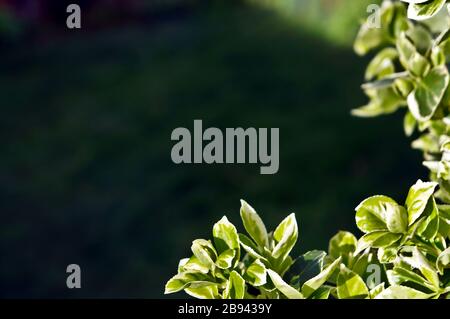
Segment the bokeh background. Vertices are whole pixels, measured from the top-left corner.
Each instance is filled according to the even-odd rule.
[[[375,0],[182,0],[88,1],[0,0],[0,297],[55,298],[163,298],[164,283],[175,273],[178,259],[190,255],[190,242],[196,238],[211,238],[211,225],[225,214],[242,230],[239,214],[239,199],[244,198],[256,208],[272,230],[289,212],[296,212],[300,230],[296,253],[327,248],[328,239],[340,229],[354,231],[354,207],[367,196],[381,193],[403,201],[409,186],[419,177],[426,178],[419,153],[411,150],[402,130],[402,114],[372,119],[351,118],[349,111],[367,101],[359,88],[368,59],[356,56],[351,48],[360,20],[367,16],[366,7]],[[172,129],[180,126],[192,128],[194,119],[202,119],[205,127],[280,127],[280,169],[277,175],[259,175],[259,165],[175,165],[170,158]],[[65,7],[72,2],[79,3],[82,9],[82,30],[67,30]],[[82,288],[70,290],[66,287],[66,266],[72,263],[80,264],[82,272]]]

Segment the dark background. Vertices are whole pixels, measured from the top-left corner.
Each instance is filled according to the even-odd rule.
[[[326,249],[329,238],[340,229],[354,230],[354,209],[361,200],[373,194],[386,194],[402,202],[410,185],[419,177],[426,178],[419,153],[411,150],[402,130],[402,114],[374,119],[358,119],[350,116],[350,110],[365,103],[366,99],[359,88],[368,59],[357,57],[350,48],[360,19],[365,18],[368,1],[341,0],[163,1],[0,1],[0,212],[0,297],[57,298],[88,297],[163,298],[164,283],[175,273],[178,260],[189,255],[190,242],[196,238],[211,238],[211,225],[225,214],[242,230],[239,214],[239,199],[244,198],[255,207],[271,230],[290,212],[296,212],[299,223],[299,239],[296,254],[315,248]],[[192,128],[194,119],[202,119],[205,127],[280,127],[280,169],[277,175],[259,175],[259,165],[175,165],[170,158],[172,129],[180,126]],[[67,30],[65,6],[71,2],[80,3],[82,10],[82,30]],[[80,264],[82,272],[82,289],[66,289],[66,266],[71,263]]]

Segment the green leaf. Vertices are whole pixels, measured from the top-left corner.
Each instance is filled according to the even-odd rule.
[[[439,233],[446,238],[450,238],[450,205],[440,205],[439,208],[439,218],[440,216],[439,225]]]
[[[223,298],[226,299],[243,299],[245,294],[245,281],[236,271],[232,271],[230,274],[226,287],[223,293]]]
[[[394,285],[396,286],[391,286],[386,289],[380,293],[374,298],[376,299],[427,299],[432,296],[430,295],[422,292],[405,286],[400,286]]]
[[[353,253],[356,249],[357,244],[357,240],[355,236],[349,232],[344,231],[340,231],[334,236],[333,236],[329,242],[328,251],[329,256],[335,259],[342,257],[344,264],[348,264]]]
[[[397,255],[398,247],[388,247],[384,248],[379,248],[377,254],[378,259],[382,264],[391,263],[395,261],[397,257]]]
[[[386,231],[376,231],[365,235],[359,239],[355,255],[369,247],[380,248],[389,247],[398,241],[402,238],[402,234],[397,234]]]
[[[370,294],[370,299],[375,299],[385,288],[385,283],[382,283],[370,290],[369,296]]]
[[[394,80],[394,85],[393,87],[398,96],[401,97],[402,100],[407,98],[407,96],[411,93],[414,88],[414,86],[413,81],[409,78],[398,78]],[[410,125],[410,123],[403,123],[406,124]],[[409,111],[408,114],[410,113]]]
[[[408,215],[408,225],[412,225],[423,213],[427,205],[428,201],[434,192],[435,189],[438,184],[434,182],[423,182],[419,179],[410,189],[406,200],[406,204]]]
[[[444,95],[449,83],[449,76],[447,68],[444,66],[437,66],[430,71],[424,78],[417,80],[416,87],[409,95],[407,99],[408,106],[410,111],[417,120],[422,121],[426,121],[432,118],[438,107]]]
[[[364,91],[369,92],[370,90],[374,90],[380,92],[384,89],[388,89],[392,87],[397,80],[408,80],[410,76],[407,72],[402,72],[400,73],[396,73],[387,75],[380,79],[375,81],[366,83],[361,86]]]
[[[441,47],[437,46],[432,48],[431,57],[430,57],[433,64],[435,66],[445,65],[446,59],[444,52],[444,51]]]
[[[369,64],[366,70],[365,76],[366,80],[370,80],[376,77],[382,77],[391,74],[395,72],[395,68],[393,62],[398,56],[397,50],[393,48],[385,48],[378,53],[372,60]]]
[[[444,7],[446,0],[429,0],[429,1],[421,3],[418,1],[407,1],[411,2],[408,8],[408,18],[414,20],[420,21],[429,19],[435,15]]]
[[[404,119],[404,131],[407,137],[411,136],[414,132],[416,125],[417,122],[413,115],[408,111],[405,116]]]
[[[236,255],[236,250],[230,249],[228,249],[219,255],[216,261],[217,268],[218,267],[222,269],[228,269],[232,267],[233,267],[233,261]]]
[[[293,260],[291,256],[286,256],[283,260],[279,259],[274,263],[271,265],[272,270],[276,271],[282,276],[284,276],[287,270],[290,269],[290,268],[294,261]]]
[[[298,291],[294,288],[287,284],[277,273],[270,269],[267,269],[267,272],[276,288],[285,296],[289,299],[304,299],[304,296]]]
[[[351,263],[345,265],[348,267],[354,272],[362,277],[366,277],[368,272],[368,267],[369,265],[374,263],[375,261],[375,257],[373,253],[369,250],[366,249],[362,254],[355,255],[355,256]]]
[[[432,196],[426,207],[425,212],[427,216],[421,221],[417,229],[416,234],[423,239],[428,241],[432,241],[438,233],[439,227],[439,218],[438,209],[435,201]]]
[[[254,286],[256,287],[260,286],[265,285],[267,281],[266,274],[267,274],[265,265],[259,260],[257,259],[248,267],[244,276],[244,278]]]
[[[398,110],[399,107],[405,104],[404,98],[398,96],[392,87],[378,89],[367,87],[366,86],[365,93],[369,96],[370,100],[369,104],[353,110],[351,112],[352,116],[365,117],[372,117],[384,114],[390,114]]]
[[[433,45],[433,37],[430,30],[427,26],[420,24],[410,24],[409,28],[406,32],[408,37],[414,44],[416,48],[419,53],[425,56],[427,56]]]
[[[230,249],[237,250],[240,248],[239,239],[237,231],[234,225],[228,221],[227,217],[225,215],[221,220],[214,225],[213,230],[214,243],[217,248],[218,252],[221,253],[225,251]]]
[[[185,271],[184,266],[189,262],[190,258],[189,258],[184,258],[180,260],[178,266],[178,273],[184,272]],[[207,269],[206,273],[210,270],[208,269]],[[194,257],[196,256],[192,256],[191,258]]]
[[[265,262],[266,263],[268,263],[267,259],[261,255],[258,251],[258,249],[251,239],[246,236],[243,234],[239,234],[240,243],[242,247],[251,257],[255,259],[259,259]]]
[[[186,273],[180,273],[174,276],[166,283],[165,288],[165,294],[169,294],[178,292],[184,289],[192,283],[195,282],[203,282],[205,277],[200,274],[196,273],[184,272]]]
[[[396,43],[400,61],[404,68],[409,71],[413,74],[417,76],[424,76],[429,71],[431,66],[427,59],[419,53],[414,43],[405,31],[399,35]]]
[[[422,136],[414,141],[413,141],[411,145],[413,149],[417,149],[421,150],[425,153],[438,153],[439,151],[439,139],[436,137],[430,134],[423,134]]]
[[[398,210],[398,204],[392,199],[388,197],[384,196],[374,196],[369,198],[368,198],[359,204],[356,208],[356,223],[359,229],[365,233],[373,232],[374,231],[387,230],[386,219],[386,215],[397,214],[392,211]]]
[[[399,205],[394,205],[390,206],[387,206],[385,212],[385,219],[388,230],[393,233],[406,233],[408,229],[408,217],[407,212],[405,208]]]
[[[339,273],[337,281],[337,292],[339,299],[362,299],[366,298],[369,294],[368,289],[361,277],[352,271],[348,269],[345,265],[341,264]]]
[[[202,239],[198,239],[193,241],[191,248],[192,251],[200,263],[209,268],[210,270],[214,271],[215,267],[215,261],[217,257],[217,255],[213,246],[210,241],[209,241]]]
[[[414,272],[404,268],[400,267],[394,267],[393,269],[386,272],[390,285],[401,285],[405,283],[414,283],[432,291],[436,288],[424,278]]]
[[[441,252],[436,261],[436,268],[437,268],[439,273],[442,275],[444,274],[444,269],[449,268],[450,268],[450,247],[448,248],[442,252]]]
[[[262,220],[256,212],[248,203],[241,199],[241,206],[240,213],[243,224],[247,232],[250,236],[257,244],[260,247],[268,247],[269,244],[267,231],[265,226]]]
[[[340,257],[337,259],[332,263],[328,266],[316,276],[308,280],[302,287],[302,291],[303,295],[307,298],[311,295],[320,287],[332,276],[334,271],[338,268],[341,262],[341,258]]]
[[[290,252],[295,245],[298,237],[298,228],[295,216],[295,214],[291,214],[283,220],[276,229],[273,236],[277,243],[274,248],[271,255],[275,258],[279,258],[284,259]]]
[[[402,252],[407,252],[412,253],[411,257],[406,256],[402,256],[401,259],[406,263],[412,267],[419,270],[426,279],[438,290],[440,283],[436,268],[431,264],[418,248],[419,247],[403,247]]]
[[[185,292],[191,296],[195,298],[202,299],[217,299],[219,295],[218,290],[217,284],[209,284],[205,285],[201,285],[199,286],[193,285],[190,287],[185,289]]]
[[[366,233],[383,230],[388,230],[394,233],[405,233],[407,230],[407,214],[405,209],[399,205],[391,198],[384,196],[374,196],[368,198],[356,207],[356,224],[360,230]]]
[[[210,269],[198,260],[198,259],[195,255],[185,261],[182,265],[180,260],[179,271],[182,272],[197,272],[201,273],[206,274],[208,273]]]
[[[328,299],[331,292],[334,288],[330,286],[328,286],[324,285],[320,287],[308,298],[311,299]]]
[[[382,4],[380,15],[381,24],[382,28],[374,28],[368,21],[362,25],[354,43],[354,49],[357,54],[364,55],[376,47],[387,44],[392,42],[397,33],[401,30],[405,30],[407,26],[403,18],[405,16],[404,7],[399,4],[386,1]]]
[[[313,250],[297,258],[288,271],[285,276],[288,282],[289,282],[296,287],[301,287],[305,282],[319,274],[323,268],[324,260],[326,253],[322,251]]]

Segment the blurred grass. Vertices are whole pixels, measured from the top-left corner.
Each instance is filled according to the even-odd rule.
[[[351,118],[350,109],[366,101],[359,88],[366,61],[355,56],[351,50],[336,46],[304,32],[289,20],[262,8],[223,4],[203,7],[190,14],[150,27],[139,25],[91,34],[74,35],[43,45],[2,54],[0,65],[0,100],[2,104],[0,158],[0,207],[3,215],[0,230],[1,259],[0,267],[1,297],[162,297],[164,282],[175,272],[178,259],[188,255],[190,242],[197,237],[210,238],[211,225],[225,213],[242,230],[239,218],[239,199],[244,198],[256,208],[272,229],[291,211],[296,211],[300,229],[297,253],[316,248],[325,250],[329,237],[340,229],[354,230],[354,207],[367,196],[382,192],[402,201],[409,185],[425,173],[420,166],[421,155],[411,150],[402,132],[400,115],[368,120]],[[170,161],[171,131],[178,126],[192,127],[193,119],[203,119],[204,127],[280,127],[280,172],[273,176],[259,175],[259,165],[177,166]],[[82,267],[82,290],[69,291],[65,286],[65,267],[72,262]]]

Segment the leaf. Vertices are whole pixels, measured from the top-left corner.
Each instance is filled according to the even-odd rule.
[[[407,28],[403,18],[405,16],[404,7],[399,4],[386,1],[381,5],[380,17],[382,28],[374,28],[367,20],[361,27],[354,43],[354,49],[357,54],[361,55],[365,55],[371,50],[379,46],[391,43],[397,32]]]
[[[439,139],[434,136],[430,134],[423,134],[422,136],[414,141],[413,141],[411,145],[413,149],[417,149],[421,150],[425,153],[438,153],[439,151]]]
[[[387,275],[390,285],[401,285],[405,283],[414,283],[432,291],[436,288],[424,278],[414,272],[404,268],[396,266],[391,270],[386,271]]]
[[[410,189],[406,200],[406,204],[408,215],[408,226],[412,225],[423,213],[427,205],[428,201],[434,192],[435,189],[438,184],[434,182],[423,182],[419,179]]]
[[[230,249],[228,249],[219,255],[216,261],[216,264],[219,268],[224,269],[228,269],[232,267],[233,265],[233,261],[236,255],[236,250]]]
[[[307,298],[312,294],[328,280],[336,269],[338,268],[341,262],[341,258],[338,258],[332,263],[323,270],[316,276],[310,279],[303,285],[301,290],[304,296]]]
[[[408,18],[414,20],[420,21],[429,19],[435,15],[444,7],[446,0],[429,0],[428,2],[420,3],[411,3],[408,8]]]
[[[447,68],[444,66],[437,66],[430,71],[424,78],[418,80],[416,84],[416,88],[408,95],[407,102],[410,111],[417,120],[422,121],[426,121],[432,118],[442,99],[448,86],[449,80],[449,76]]]
[[[397,234],[386,231],[376,231],[365,235],[359,239],[355,255],[369,247],[378,248],[382,248],[391,246],[402,238],[402,234]]]
[[[294,288],[287,284],[277,273],[270,269],[267,269],[267,272],[276,288],[285,296],[289,299],[304,299],[304,296],[298,291]]]
[[[174,276],[166,283],[165,288],[165,294],[169,294],[178,292],[184,289],[188,286],[193,282],[203,281],[205,277],[200,274],[194,273],[184,272],[186,273],[180,273]]]
[[[339,299],[362,299],[366,298],[369,294],[368,289],[361,277],[352,271],[348,269],[345,265],[341,264],[339,273],[337,281],[337,292]]]
[[[377,254],[378,259],[382,264],[391,263],[395,261],[397,257],[397,255],[398,247],[388,247],[384,248],[379,248]]]
[[[406,233],[408,229],[408,217],[407,212],[405,208],[399,205],[394,206],[388,206],[385,212],[385,219],[388,230],[393,233]]]
[[[366,80],[370,80],[376,77],[382,77],[394,73],[395,69],[393,62],[398,56],[397,50],[393,48],[385,48],[378,53],[372,60],[369,64],[366,70],[365,76]]]
[[[386,222],[384,221],[385,217],[385,210],[389,207],[398,205],[394,200],[385,196],[373,196],[362,201],[356,208],[356,223],[359,229],[365,233],[382,230],[387,230]]]
[[[396,43],[400,61],[404,68],[413,74],[417,76],[423,76],[429,72],[431,66],[427,59],[419,53],[417,48],[415,44],[421,43],[419,42],[414,43],[407,33],[403,31],[399,36]]]
[[[231,249],[235,250],[239,250],[240,247],[238,234],[236,229],[234,225],[228,221],[225,215],[222,219],[213,226],[213,234],[215,246],[216,246],[219,253],[221,253],[227,250]]]
[[[324,285],[320,287],[308,298],[311,299],[328,299],[331,292],[334,288],[330,286],[326,286]]]
[[[183,270],[179,272],[199,272],[204,274],[208,273],[210,269],[199,261],[197,257],[195,255],[190,258],[186,260],[184,264],[179,266],[179,270]]]
[[[296,287],[300,287],[308,280],[318,275],[322,270],[326,253],[322,251],[314,250],[304,254],[296,259],[293,264],[289,269],[285,276],[288,282],[289,282]]]
[[[245,294],[245,281],[236,271],[232,271],[230,274],[226,287],[223,293],[224,300],[225,299],[243,299]]]
[[[349,232],[344,231],[340,231],[334,236],[333,236],[329,242],[328,251],[329,256],[335,259],[342,257],[344,264],[348,264],[350,258],[352,257],[353,253],[356,249],[357,244],[357,240],[355,236]]]
[[[432,241],[438,233],[439,227],[439,218],[438,209],[434,198],[432,196],[427,205],[425,212],[427,216],[421,221],[417,229],[416,234],[423,239],[428,241]],[[429,211],[429,213],[426,212]]]
[[[405,116],[404,119],[404,131],[406,136],[411,136],[414,132],[416,125],[417,122],[413,115],[408,111]]]
[[[369,296],[370,294],[370,299],[375,299],[385,288],[385,283],[382,283],[370,290]]]
[[[271,268],[282,276],[284,277],[285,274],[288,269],[290,269],[290,268],[294,261],[293,260],[291,256],[287,256],[282,260],[280,259],[273,263]]]
[[[439,233],[443,236],[447,238],[450,238],[450,205],[440,205],[439,208],[439,215],[440,219],[439,224]]]
[[[211,270],[214,271],[215,267],[215,261],[217,257],[217,255],[214,248],[211,243],[212,242],[202,239],[198,239],[193,241],[191,248],[192,251],[200,263],[207,267]]]
[[[244,276],[244,278],[252,284],[252,285],[256,287],[260,286],[265,285],[267,281],[266,276],[267,278],[266,273],[267,274],[265,265],[259,260],[257,259],[248,267]]]
[[[407,229],[407,214],[403,207],[399,206],[393,199],[385,196],[373,196],[360,203],[356,209],[356,222],[359,229],[366,233],[382,230],[388,230],[395,233],[404,233]]]
[[[419,24],[410,24],[409,28],[406,32],[408,37],[414,44],[418,52],[427,57],[429,52],[432,48],[433,44],[433,37],[430,30],[428,26]]]
[[[246,236],[243,234],[239,234],[240,243],[242,247],[251,257],[255,259],[259,259],[265,262],[266,263],[268,263],[267,259],[261,255],[258,251],[258,249],[251,239]]]
[[[414,89],[414,85],[412,80],[408,77],[409,78],[399,78],[395,79],[393,88],[399,97],[403,98],[401,99],[406,99],[406,98],[412,91]],[[406,113],[410,115],[410,112]],[[409,123],[403,123],[406,124],[411,124]]]
[[[368,267],[375,262],[374,259],[375,259],[374,255],[371,251],[366,249],[362,254],[355,255],[354,259],[353,259],[352,263],[346,264],[352,271],[364,278],[365,277],[367,276],[367,272],[369,271]]]
[[[431,295],[422,292],[405,286],[399,286],[395,285],[397,286],[391,286],[386,289],[380,293],[374,298],[376,299],[428,299]]]
[[[195,288],[186,288],[185,291],[186,293],[195,298],[202,299],[215,299],[219,296],[217,285],[208,285],[210,286],[206,286]]]
[[[446,59],[446,55],[445,57],[444,51],[441,47],[437,46],[432,48],[431,57],[432,64],[436,66],[445,65]]]
[[[442,252],[441,252],[436,261],[436,267],[439,273],[442,275],[444,274],[444,269],[446,268],[450,268],[450,247],[448,248]]]
[[[269,244],[267,231],[265,226],[262,220],[256,212],[248,203],[241,199],[241,206],[240,213],[243,224],[247,232],[250,236],[257,244],[260,247],[268,247]]]
[[[412,257],[402,256],[401,259],[412,267],[419,270],[426,279],[437,289],[439,289],[440,283],[436,268],[430,263],[418,248],[419,247],[403,247],[402,252],[408,252],[412,253]]]
[[[390,114],[398,110],[399,107],[405,104],[404,99],[396,94],[393,88],[389,87],[380,89],[368,88],[366,86],[365,92],[370,98],[369,104],[353,110],[351,112],[352,116],[365,117],[372,117],[384,114]]]
[[[277,243],[274,248],[271,255],[275,258],[279,258],[284,259],[290,252],[295,245],[298,237],[298,228],[295,216],[295,214],[291,214],[283,220],[276,229],[273,236]]]

